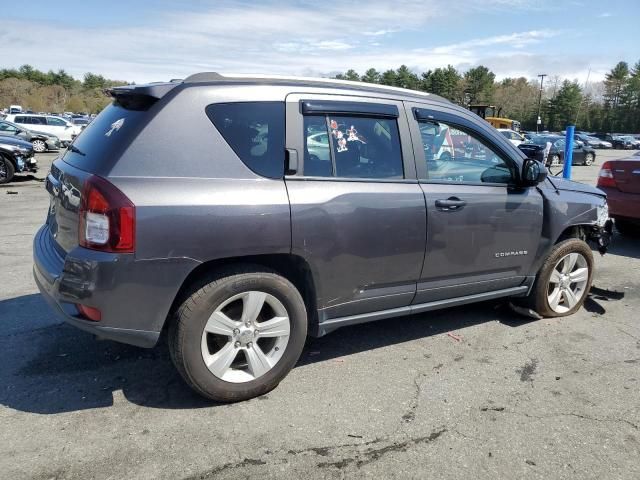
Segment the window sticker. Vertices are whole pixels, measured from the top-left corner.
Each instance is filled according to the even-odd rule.
[[[351,125],[350,129],[346,130],[348,134],[347,141],[351,142],[352,141],[358,141],[364,144],[366,144],[366,142],[362,136],[358,135],[357,131],[353,125]]]
[[[330,120],[331,133],[337,140],[337,147],[336,151],[339,153],[344,152],[348,150],[347,145],[347,141],[344,137],[344,133],[339,128],[339,124],[334,120]]]

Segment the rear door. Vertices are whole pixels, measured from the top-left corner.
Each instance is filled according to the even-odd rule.
[[[574,143],[573,146],[573,153],[572,164],[582,165],[585,161],[585,156],[586,154],[583,145],[578,144]]]
[[[406,116],[401,102],[360,97],[307,94],[292,94],[287,97],[287,131],[286,138],[290,164],[297,156],[298,164],[285,178],[291,206],[292,238],[292,251],[306,260],[312,271],[315,283],[320,320],[406,306],[412,302],[423,260],[425,245],[425,200],[415,175],[415,165]]]
[[[417,174],[426,199],[427,213],[427,238],[426,253],[414,303],[422,303],[512,288],[522,285],[531,267],[541,237],[543,214],[542,197],[536,188],[514,188],[520,166],[512,146],[489,126],[479,125],[472,115],[466,116],[445,106],[407,103],[412,136],[415,145]],[[451,145],[451,158],[430,160],[434,135],[423,135],[427,131],[434,131],[436,137],[443,137],[446,144]]]
[[[68,141],[72,140],[72,135],[73,131],[71,126],[67,124],[64,120],[54,117],[46,117],[46,132],[58,136],[61,140]]]

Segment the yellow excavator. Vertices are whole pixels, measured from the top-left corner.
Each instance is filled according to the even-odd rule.
[[[492,125],[492,127],[510,129],[520,133],[521,126],[519,121],[501,117],[496,115],[496,106],[485,104],[476,104],[474,105],[470,105],[469,109]]]

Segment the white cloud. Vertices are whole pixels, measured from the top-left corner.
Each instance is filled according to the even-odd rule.
[[[406,45],[408,35],[414,36],[418,45],[422,35],[441,17],[457,19],[475,15],[481,10],[542,8],[544,1],[516,0],[473,0],[460,5],[444,0],[371,0],[363,7],[333,9],[322,3],[305,3],[301,6],[245,5],[235,2],[198,12],[167,13],[142,26],[84,28],[74,23],[66,26],[5,20],[0,31],[0,43],[12,46],[3,51],[3,66],[18,66],[27,62],[44,70],[62,68],[79,78],[88,70],[112,78],[141,82],[183,77],[198,71],[220,71],[320,75],[353,68],[360,73],[371,67],[383,70],[404,64],[422,70],[448,65],[475,65],[483,58],[497,58],[502,55],[528,54],[523,49],[556,36],[561,32],[543,29],[488,36],[449,44],[411,48]],[[503,58],[504,63],[494,62],[492,68],[500,76],[514,67]],[[531,70],[521,62],[522,74]],[[37,32],[37,35],[24,35],[25,31]],[[395,41],[402,33],[404,43]]]
[[[500,45],[515,48],[520,48],[534,43],[538,43],[543,40],[554,37],[562,32],[549,30],[532,30],[530,31],[480,38],[441,47],[434,48],[434,53],[445,53],[464,50],[467,51],[479,48]]]

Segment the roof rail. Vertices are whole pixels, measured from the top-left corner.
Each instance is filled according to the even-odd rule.
[[[340,85],[358,89],[368,90],[377,89],[406,95],[408,94],[439,99],[440,97],[425,92],[397,87],[377,84],[355,81],[316,77],[293,76],[250,74],[223,74],[216,72],[202,72],[191,75],[184,80],[184,83],[232,82],[273,81],[281,83],[288,82],[298,82],[310,84],[336,85]]]
[[[201,72],[199,73],[193,74],[184,79],[184,83],[193,83],[208,82],[225,80],[229,80],[229,78],[222,75],[216,72]]]

